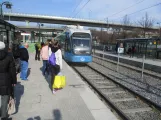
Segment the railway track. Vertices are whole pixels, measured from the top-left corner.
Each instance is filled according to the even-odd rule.
[[[110,60],[105,58],[104,59],[101,57],[94,55],[93,54],[94,62],[101,63],[102,63],[103,60],[106,64],[107,63],[113,64],[114,67],[115,65],[116,67],[117,63],[118,62]],[[142,71],[142,69],[140,68],[129,65],[123,63],[119,63],[119,67],[123,67],[130,70],[135,71],[139,73],[143,72]],[[155,78],[161,79],[161,75],[158,73],[151,71],[145,69],[144,72],[145,75],[151,76]]]
[[[152,73],[149,71],[145,70],[144,73],[144,77],[142,80],[141,75],[141,70],[138,68],[127,65],[120,63],[119,68],[118,74],[119,73],[127,77],[128,78],[129,78],[147,85],[152,86],[157,89],[160,89],[161,91],[161,75],[160,75],[157,73]],[[108,69],[112,70],[112,71],[116,72],[117,64],[117,63],[110,60],[103,59],[99,57],[94,56],[93,58],[93,62],[105,67]]]
[[[111,105],[111,108],[115,110],[123,120],[161,120],[160,113],[161,112],[153,107],[152,108],[152,103],[148,101],[143,101],[145,100],[140,99],[140,95],[138,95],[128,88],[127,88],[125,84],[121,84],[117,81],[108,77],[102,73],[101,72],[100,70],[96,68],[93,63],[91,64],[86,65],[88,66],[74,65],[73,66],[74,70],[93,88],[101,97],[105,101],[110,105]]]

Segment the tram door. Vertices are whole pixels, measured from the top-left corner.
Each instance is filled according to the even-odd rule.
[[[64,58],[67,60],[69,60],[71,55],[71,43],[70,45],[71,41],[70,43],[70,38],[68,33],[66,33],[65,37],[65,41],[64,54]]]

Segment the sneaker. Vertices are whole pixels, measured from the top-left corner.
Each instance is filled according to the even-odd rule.
[[[53,90],[52,93],[55,94],[56,94],[57,90]]]
[[[43,73],[42,72],[43,76],[47,75],[44,73]]]

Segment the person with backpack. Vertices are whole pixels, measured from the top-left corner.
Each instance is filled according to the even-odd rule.
[[[52,45],[50,49],[49,47],[49,54],[50,58],[49,56],[49,61],[51,72],[51,87],[54,95],[56,93],[57,89],[52,88],[52,86],[54,82],[55,76],[61,71],[62,67],[62,53],[60,47],[59,49],[59,45],[58,41],[52,40],[52,44],[51,42]]]
[[[45,43],[43,42],[41,42],[41,50],[45,45]]]
[[[15,61],[16,67],[16,72],[19,73],[20,71],[20,50],[19,45],[21,44],[13,44],[12,51],[13,56]]]
[[[49,73],[48,70],[48,66],[49,52],[49,45],[48,47],[49,44],[47,40],[44,46],[43,46],[40,53],[43,61],[43,68],[42,72],[43,70],[43,74],[44,76],[46,72]]]
[[[3,41],[2,43],[0,40],[0,101],[1,99],[0,108],[1,106],[0,114],[1,120],[9,120],[7,119],[8,117],[8,109],[7,109],[10,97],[11,96],[13,95],[14,90],[13,88],[17,83],[16,71],[14,59],[12,55],[8,55],[7,48],[6,50],[6,46]]]

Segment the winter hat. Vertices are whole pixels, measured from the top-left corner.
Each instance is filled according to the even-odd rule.
[[[5,45],[3,41],[2,43],[0,40],[0,50],[1,50],[5,49]]]

